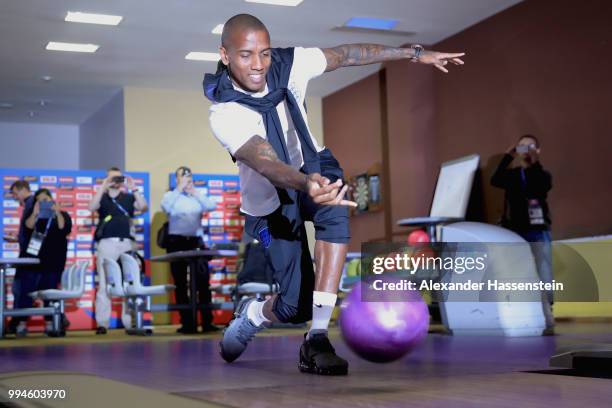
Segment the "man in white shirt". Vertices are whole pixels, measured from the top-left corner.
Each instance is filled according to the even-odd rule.
[[[168,216],[168,233],[166,247],[168,253],[199,249],[203,246],[202,215],[216,208],[216,203],[194,187],[192,169],[181,165],[176,171],[176,188],[165,193],[161,202],[161,207]],[[200,310],[202,318],[202,331],[207,332],[219,330],[212,324],[213,316],[210,308],[211,298],[209,283],[208,259],[202,258],[196,273],[198,303],[210,307]],[[188,262],[171,262],[171,271],[176,288],[175,293],[176,304],[189,305]],[[180,310],[181,327],[176,331],[185,334],[197,333],[197,316],[193,316],[189,310]]]
[[[262,242],[266,250],[267,259],[274,271],[274,279],[279,285],[279,293],[267,301],[245,300],[238,305],[234,319],[225,331],[221,346],[221,356],[229,363],[239,357],[255,334],[272,322],[312,322],[300,351],[299,368],[304,372],[332,375],[348,374],[348,363],[337,355],[327,336],[327,329],[336,300],[339,281],[350,238],[347,207],[357,204],[343,199],[348,187],[342,183],[342,170],[330,151],[319,145],[308,128],[304,102],[308,81],[323,73],[342,67],[402,59],[433,65],[445,72],[448,62],[461,65],[460,54],[449,54],[426,51],[421,47],[397,48],[368,44],[343,45],[333,48],[271,48],[269,33],[261,21],[251,15],[241,14],[229,19],[224,26],[220,50],[221,60],[216,75],[207,74],[204,81],[204,93],[213,103],[210,112],[210,124],[215,136],[238,163],[243,212],[246,213],[245,232]],[[303,223],[311,219],[315,227],[315,249],[316,275],[313,270]]]

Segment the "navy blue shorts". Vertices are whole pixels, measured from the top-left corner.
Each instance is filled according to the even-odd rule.
[[[298,323],[310,320],[312,312],[312,293],[314,289],[314,272],[303,221],[312,221],[315,228],[315,239],[335,243],[348,243],[350,238],[348,216],[348,208],[339,206],[323,206],[314,203],[305,192],[288,192],[282,189],[277,189],[282,205],[271,214],[261,217],[246,215],[245,232],[262,243],[266,249],[266,257],[274,272],[274,279],[279,285],[280,291],[273,311],[281,321]],[[321,165],[321,174],[334,182],[339,178],[343,178],[343,172],[330,150],[326,149],[319,153]]]

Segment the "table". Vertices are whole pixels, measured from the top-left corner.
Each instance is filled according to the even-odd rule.
[[[10,268],[20,265],[33,265],[41,263],[38,258],[0,258],[0,338],[4,337],[4,318],[10,316],[30,316],[34,310],[42,312],[34,314],[49,314],[46,309],[51,309],[52,312],[54,308],[40,308],[14,309],[9,311],[5,311],[5,271]]]
[[[190,305],[188,306],[192,314],[192,320],[196,326],[197,324],[197,309],[202,306],[197,303],[197,298],[196,271],[199,259],[205,257],[230,257],[239,255],[237,250],[188,250],[169,253],[164,255],[156,256],[150,258],[150,262],[178,262],[176,261],[188,262],[189,266],[190,282]],[[183,305],[170,305],[164,310],[181,310]]]

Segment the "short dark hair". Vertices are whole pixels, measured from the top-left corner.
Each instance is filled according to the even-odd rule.
[[[252,15],[248,14],[238,14],[228,19],[224,25],[221,38],[221,43],[223,47],[227,48],[229,39],[235,30],[241,30],[264,31],[269,34],[267,29],[263,22],[256,17]]]
[[[38,190],[37,190],[34,195],[35,200],[37,200],[39,196],[39,195],[44,194],[48,195],[49,197],[53,198],[53,196],[50,190],[46,188],[42,188]]]
[[[13,189],[21,190],[23,189],[27,189],[28,191],[32,191],[30,190],[30,186],[28,182],[24,180],[17,180],[11,184],[10,189],[9,191],[13,191]]]
[[[107,173],[112,171],[116,171],[121,172],[121,171],[118,167],[114,166],[107,168]]]
[[[535,142],[536,148],[539,148],[540,146],[540,145],[539,141],[537,137],[531,134],[524,134],[518,139],[519,143],[522,139],[527,138],[533,139]]]

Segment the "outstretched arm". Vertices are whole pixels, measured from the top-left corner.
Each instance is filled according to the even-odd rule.
[[[463,53],[444,53],[433,51],[428,51],[419,46],[405,47],[390,47],[382,45],[372,44],[346,44],[335,47],[322,49],[327,61],[326,73],[342,67],[365,65],[376,63],[406,59],[412,59],[413,61],[434,66],[444,72],[448,72],[445,66],[449,62],[459,66],[465,64],[459,57],[466,55]]]
[[[311,196],[314,202],[325,205],[344,205],[355,206],[357,204],[343,199],[348,187],[344,186],[340,191],[342,184],[341,180],[331,184],[328,179],[316,173],[306,175],[302,173],[280,160],[272,147],[265,139],[257,135],[252,137],[241,147],[235,153],[234,157],[264,176],[274,185],[281,188],[289,188],[306,192]]]

